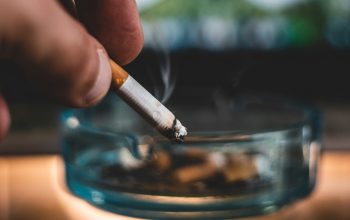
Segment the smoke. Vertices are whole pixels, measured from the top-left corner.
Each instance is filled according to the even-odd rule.
[[[175,88],[177,75],[172,71],[171,60],[170,55],[169,44],[162,39],[162,37],[157,34],[153,34],[152,37],[152,47],[158,56],[159,68],[159,75],[153,75],[152,77],[155,85],[154,90],[155,96],[161,103],[165,104],[169,99],[173,93]],[[157,31],[153,32],[157,33]]]
[[[163,104],[167,102],[173,93],[175,87],[176,81],[176,74],[174,74],[171,70],[171,65],[170,56],[168,52],[163,52],[163,54],[161,58],[160,67],[161,83],[162,81],[161,86],[163,87],[162,92],[161,94],[158,94],[160,100]]]

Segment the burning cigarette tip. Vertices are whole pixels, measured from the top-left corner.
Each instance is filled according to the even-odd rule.
[[[182,142],[183,142],[184,139],[187,134],[187,128],[183,126],[179,120],[177,119],[174,120],[173,131],[173,136],[175,140],[175,141]]]

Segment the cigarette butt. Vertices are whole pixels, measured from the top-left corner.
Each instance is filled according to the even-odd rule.
[[[178,183],[183,184],[189,183],[192,182],[204,180],[209,178],[213,176],[217,173],[217,169],[214,164],[213,164],[206,162],[205,163],[196,165],[189,166],[181,168],[178,169],[174,171],[172,175],[172,179]]]
[[[222,171],[224,175],[226,181],[229,182],[242,181],[247,180],[254,177],[258,175],[257,168],[254,161],[254,158],[241,154],[237,155],[234,155],[230,156],[226,167]]]
[[[171,165],[171,158],[169,154],[167,152],[163,151],[157,151],[154,156],[151,162],[150,163],[152,167],[153,168],[158,171],[161,172],[163,172],[169,169]]]
[[[186,157],[193,159],[199,159],[203,160],[203,161],[207,159],[208,153],[208,152],[202,149],[198,148],[196,148],[189,146],[187,150],[186,148],[182,154]]]
[[[151,126],[155,127],[158,131],[169,139],[173,139],[177,141],[182,141],[187,134],[187,130],[175,116],[161,103],[155,98],[143,87],[131,76],[121,67],[114,62],[115,61],[110,60],[110,64],[112,72],[112,83],[114,90],[121,98],[147,121]]]
[[[219,152],[211,153],[204,153],[205,151],[198,149],[193,149],[190,151],[185,152],[192,155],[192,157],[196,157],[196,159],[201,158],[203,159],[203,162],[198,164],[177,169],[172,175],[173,179],[179,183],[184,184],[197,181],[206,180],[212,177],[221,171],[221,169],[225,166],[226,162],[225,155]]]
[[[129,150],[130,149],[125,148],[121,148],[115,153],[117,153],[117,157],[121,166],[122,167],[126,170],[133,170],[138,169],[144,166],[145,166],[145,161],[135,158]]]

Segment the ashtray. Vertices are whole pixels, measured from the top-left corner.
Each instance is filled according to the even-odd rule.
[[[171,142],[160,135],[128,106],[114,94],[110,94],[103,102],[92,108],[82,110],[68,109],[62,113],[63,143],[63,155],[66,171],[66,183],[73,194],[105,210],[125,215],[150,219],[221,219],[259,215],[272,212],[299,199],[304,198],[312,192],[316,182],[317,166],[321,152],[321,115],[318,109],[278,97],[260,96],[250,94],[218,97],[209,101],[204,93],[190,93],[189,98],[171,102],[167,105],[188,129],[189,133],[183,143]]]

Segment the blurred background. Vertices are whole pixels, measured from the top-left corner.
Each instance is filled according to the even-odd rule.
[[[174,95],[184,86],[206,86],[209,92],[216,88],[224,88],[232,93],[249,92],[285,96],[301,101],[319,106],[325,113],[325,147],[336,149],[348,148],[350,129],[350,89],[347,78],[350,67],[350,2],[346,0],[241,0],[234,1],[226,0],[138,0],[144,30],[145,46],[139,57],[132,63],[126,67],[132,75],[160,99],[164,101],[174,98],[187,99],[180,95]],[[10,135],[0,146],[0,154],[57,153],[59,149],[58,115],[62,108],[41,94],[37,93],[21,75],[21,69],[9,61],[0,61],[1,80],[0,87],[10,105],[13,121]],[[24,140],[27,147],[21,147]]]
[[[295,210],[306,210],[301,218],[301,212],[294,212],[275,219],[349,219],[350,214],[347,207],[350,201],[349,172],[349,154],[342,154],[350,149],[350,88],[348,78],[350,67],[350,0],[178,0],[138,0],[145,36],[145,46],[139,57],[126,68],[135,78],[162,101],[171,103],[173,99],[182,99],[187,101],[182,89],[200,86],[208,88],[208,96],[213,96],[212,91],[223,89],[231,94],[248,93],[282,96],[319,107],[324,115],[324,146],[327,152],[339,152],[325,159],[326,163],[320,189],[312,199],[313,203],[302,203]],[[2,60],[0,64],[0,88],[10,106],[12,118],[11,132],[0,145],[0,172],[0,219],[2,219],[1,210],[13,206],[13,219],[48,219],[65,219],[62,215],[63,211],[54,218],[50,213],[46,216],[38,214],[28,218],[36,209],[25,205],[21,202],[6,203],[6,198],[1,196],[1,190],[6,191],[12,180],[16,183],[10,191],[15,195],[22,193],[29,198],[20,201],[32,202],[31,198],[53,201],[51,197],[37,197],[44,189],[50,192],[57,191],[55,174],[64,175],[55,169],[62,166],[57,160],[50,157],[42,161],[37,155],[56,155],[60,153],[60,142],[59,115],[63,108],[36,91],[22,76],[22,69],[10,61]],[[59,209],[54,202],[34,206],[47,214]],[[46,181],[46,185],[29,192],[28,188]],[[21,155],[34,156],[24,160],[17,158]],[[74,198],[62,197],[68,205]],[[23,212],[16,212],[17,207],[27,207]],[[339,210],[335,211],[327,208],[336,205]],[[342,206],[340,218],[335,217]],[[319,213],[318,218],[312,218],[315,213]],[[334,189],[342,190],[334,195]],[[71,206],[78,209],[83,210],[81,206]],[[337,197],[343,195],[342,200]]]

